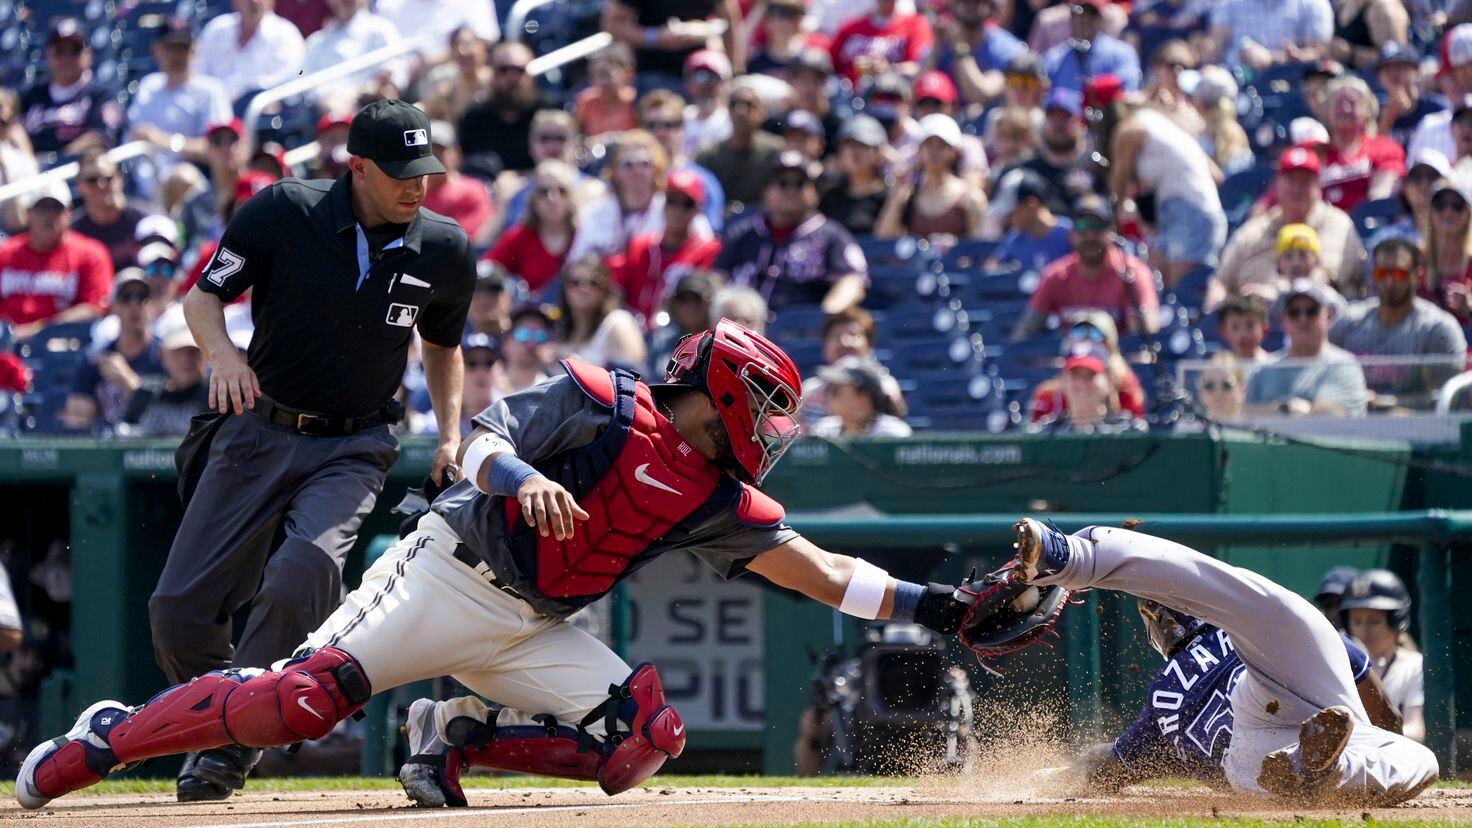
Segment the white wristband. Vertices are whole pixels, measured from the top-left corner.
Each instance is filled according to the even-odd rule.
[[[839,608],[841,612],[857,617],[872,620],[877,617],[882,605],[889,578],[887,572],[862,559],[855,558],[856,564]]]
[[[478,490],[489,494],[482,486],[481,480],[483,468],[492,454],[504,452],[514,452],[514,446],[505,440],[492,434],[485,433],[471,441],[464,451],[461,466],[462,472]]]

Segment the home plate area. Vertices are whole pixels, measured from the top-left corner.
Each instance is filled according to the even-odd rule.
[[[1330,820],[1464,823],[1472,819],[1472,789],[1437,788],[1395,809],[1310,810],[1277,805],[1259,799],[1219,793],[1200,787],[1133,787],[1116,796],[1093,798],[1028,795],[1013,785],[1010,793],[996,789],[983,772],[961,777],[935,778],[893,787],[743,787],[735,777],[730,787],[644,787],[610,799],[595,788],[469,789],[470,809],[421,810],[411,807],[399,793],[386,790],[357,791],[347,790],[274,792],[245,790],[226,802],[179,805],[170,794],[77,795],[38,812],[24,812],[11,803],[0,813],[0,821],[43,820],[49,825],[102,826],[294,826],[453,825],[622,826],[837,823],[978,819],[1059,818],[1060,822],[1082,817],[1129,820],[1254,818],[1272,821]]]

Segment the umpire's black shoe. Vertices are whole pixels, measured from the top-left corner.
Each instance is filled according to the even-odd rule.
[[[231,788],[215,784],[197,776],[195,771],[200,752],[188,752],[176,781],[176,797],[179,802],[194,802],[217,801],[226,799],[233,793]]]
[[[233,790],[243,788],[248,774],[260,760],[263,752],[259,749],[232,745],[192,754],[193,766],[189,766],[188,757],[178,780],[177,795],[180,801],[215,801],[228,798]],[[190,772],[187,782],[184,772],[186,768]]]

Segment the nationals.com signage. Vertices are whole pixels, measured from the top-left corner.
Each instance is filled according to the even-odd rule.
[[[762,590],[753,580],[742,578],[727,582],[691,554],[677,553],[662,556],[633,575],[629,582],[630,614],[629,663],[650,661],[657,665],[669,700],[691,729],[722,730],[761,730],[764,718],[764,648],[762,638]]]

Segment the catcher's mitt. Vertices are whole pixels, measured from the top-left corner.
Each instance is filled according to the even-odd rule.
[[[1071,591],[1057,586],[1033,586],[1023,582],[1016,560],[976,581],[965,582],[957,589],[957,597],[971,603],[962,621],[959,637],[963,644],[973,651],[983,666],[989,669],[988,660],[1015,652],[1039,642],[1049,634],[1056,635],[1054,628],[1057,618],[1068,601]]]

